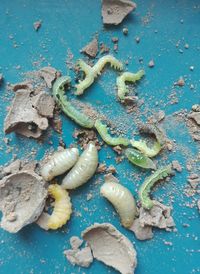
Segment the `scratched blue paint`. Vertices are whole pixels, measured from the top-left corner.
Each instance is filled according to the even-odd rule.
[[[21,73],[49,64],[61,70],[64,74],[68,73],[73,77],[72,71],[66,71],[67,50],[71,50],[75,60],[81,57],[79,51],[90,39],[95,32],[99,32],[99,40],[112,47],[111,36],[119,36],[119,51],[117,55],[119,59],[124,60],[131,56],[128,67],[130,71],[135,71],[142,67],[146,69],[146,77],[137,88],[139,98],[144,99],[145,103],[141,107],[142,111],[147,107],[154,110],[165,109],[166,114],[171,114],[181,108],[190,109],[193,104],[200,102],[199,89],[200,57],[200,41],[199,37],[200,15],[200,6],[198,0],[176,0],[138,1],[138,7],[136,12],[128,17],[119,27],[103,28],[100,13],[100,1],[84,0],[75,1],[19,0],[12,1],[0,0],[0,72],[4,73],[5,81],[13,83],[21,80]],[[182,194],[186,182],[187,172],[185,168],[182,173],[177,175],[171,181],[155,191],[156,198],[164,195],[164,202],[169,203],[168,193],[174,195],[173,214],[177,227],[177,233],[172,233],[156,230],[153,240],[146,242],[140,242],[135,239],[134,235],[120,226],[118,218],[113,213],[112,207],[102,198],[98,195],[100,184],[93,184],[97,179],[103,177],[98,175],[83,187],[71,193],[74,208],[76,212],[65,229],[54,232],[44,232],[35,225],[31,225],[14,236],[0,230],[0,273],[83,273],[92,274],[117,273],[96,260],[89,269],[80,269],[69,264],[62,254],[64,249],[69,247],[69,238],[73,235],[79,235],[83,229],[95,222],[111,222],[134,243],[138,254],[138,266],[135,274],[167,274],[171,273],[186,274],[199,272],[199,217],[197,208],[189,208],[182,205],[190,200]],[[97,100],[109,107],[112,102],[110,114],[113,119],[116,113],[123,114],[123,109],[114,99],[115,72],[110,71],[100,78],[98,83],[89,88],[82,100],[88,102],[97,107]],[[13,151],[7,154],[2,131],[1,138],[0,163],[4,164],[11,159],[13,154],[23,157],[31,148],[37,148],[36,158],[41,159],[46,150],[52,146],[47,141],[52,141],[55,149],[58,145],[59,137],[55,134],[42,144],[16,136],[12,133],[9,137]],[[167,130],[168,136],[189,149],[195,158],[197,151],[197,147],[186,132],[183,124],[180,123],[176,128],[172,127]],[[136,196],[137,192],[134,183],[130,178],[123,175],[125,170],[141,174],[137,168],[133,168],[127,161],[117,166],[119,178]],[[172,84],[181,76],[187,77],[185,88],[177,89],[178,104],[162,106],[172,89]],[[74,142],[72,135],[75,125],[63,116],[64,129],[63,138],[67,145]],[[4,98],[5,90],[5,84],[1,88],[1,110],[0,119],[2,128],[9,100]],[[101,163],[104,159],[108,164],[115,163],[113,160],[116,155],[108,148],[103,148],[100,154]],[[184,167],[188,157],[178,151],[168,155],[169,160],[178,159]],[[33,22],[40,19],[43,21],[41,29],[36,33],[33,29]],[[87,203],[86,195],[91,190],[95,198]],[[154,69],[149,69],[147,65],[152,58],[155,62]],[[129,33],[126,38],[122,33],[122,27],[128,27]],[[149,20],[148,24],[143,24],[141,18],[145,21],[146,14]],[[173,242],[172,246],[164,245],[164,241]],[[136,44],[134,38],[140,36],[140,43]],[[128,133],[129,137],[134,128],[134,123]],[[107,152],[111,155],[113,159],[106,159]],[[183,227],[184,222],[191,225],[187,228]],[[189,70],[190,65],[195,67],[193,72]],[[140,183],[143,181],[145,173],[143,171]],[[184,48],[185,43],[189,44],[189,49]],[[195,86],[194,90],[189,89],[191,84]],[[39,66],[33,66],[33,62],[38,62]],[[138,61],[143,57],[143,64]],[[87,206],[90,211],[84,211]],[[178,41],[180,45],[176,47]],[[15,68],[20,65],[20,69]]]

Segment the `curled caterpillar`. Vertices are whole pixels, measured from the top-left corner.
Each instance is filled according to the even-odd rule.
[[[84,151],[75,165],[65,177],[62,182],[62,187],[66,189],[74,189],[86,183],[94,174],[96,170],[98,163],[98,154],[96,146],[92,143],[89,143]]]
[[[55,200],[53,212],[52,213],[48,219],[47,227],[50,229],[54,229],[54,230],[59,228],[66,224],[67,222],[70,218],[72,211],[72,205],[70,201],[70,198],[67,191],[57,184],[53,184],[49,186],[48,191],[49,195]]]
[[[71,149],[67,149],[60,151],[56,152],[50,157],[49,158],[46,163],[42,166],[41,170],[41,174],[45,181],[49,181],[53,179],[55,177],[64,173],[72,167],[77,161],[79,156],[79,152],[77,148],[69,148]]]
[[[122,73],[119,77],[117,77],[116,85],[117,83],[117,90],[119,99],[123,100],[124,98],[125,100],[125,95],[128,94],[129,91],[127,87],[125,82],[130,82],[134,83],[139,80],[143,77],[145,73],[144,70],[140,70],[136,73],[126,72]]]
[[[156,124],[141,124],[140,123],[139,128],[140,133],[146,133],[144,134],[154,135],[156,138],[159,144],[162,146],[166,143],[166,138],[165,134],[161,128]]]
[[[156,143],[155,141],[152,147],[147,146],[147,143],[146,142],[142,140],[136,141],[135,140],[131,140],[130,142],[132,146],[136,148],[146,155],[147,156],[151,158],[157,155],[160,151],[162,147],[161,147],[160,143],[156,141]]]
[[[96,120],[95,123],[95,127],[102,138],[108,145],[115,146],[119,145],[128,146],[129,142],[129,140],[125,138],[121,137],[111,137],[109,133],[108,132],[108,127],[106,125],[102,124],[100,120]]]
[[[100,191],[101,195],[110,201],[118,213],[119,214],[122,225],[127,228],[130,227],[133,223],[137,210],[135,200],[133,196],[129,190],[125,187],[118,183],[108,180],[106,180],[104,184],[101,187]]]
[[[78,60],[77,64],[80,69],[85,73],[85,79],[81,81],[78,82],[80,83],[76,85],[76,90],[75,94],[78,95],[79,95],[83,94],[84,90],[88,88],[94,81],[94,76],[93,72],[92,67],[91,67],[82,60]]]
[[[95,78],[99,75],[100,75],[102,70],[107,63],[110,63],[111,67],[114,67],[114,69],[119,70],[123,70],[123,64],[114,57],[111,55],[106,55],[98,60],[96,64],[92,67],[91,67],[82,60],[79,60],[77,63],[78,67],[85,73],[85,78],[84,80],[79,82],[76,86],[76,90],[75,94],[78,95],[79,95],[83,94],[84,90],[88,88],[94,81]]]
[[[145,169],[156,169],[156,167],[153,161],[145,155],[139,151],[135,149],[131,148],[127,148],[125,151],[125,154],[129,161],[135,165],[136,165]]]
[[[171,165],[168,165],[164,167],[159,169],[152,174],[152,175],[147,178],[141,186],[139,190],[139,197],[143,208],[149,210],[152,208],[154,204],[152,200],[151,200],[149,196],[151,189],[155,184],[158,181],[167,177],[167,176],[172,175],[174,174]]]
[[[102,70],[103,69],[105,65],[109,63],[111,66],[112,67],[117,70],[123,70],[123,64],[114,57],[115,56],[110,55],[106,55],[104,56],[97,61],[97,62],[93,67],[93,71],[94,77],[97,77],[97,75],[100,75]]]
[[[70,77],[66,76],[61,76],[63,77],[58,78],[53,85],[53,95],[57,102],[60,107],[64,113],[79,125],[86,128],[92,128],[94,124],[94,121],[86,115],[77,109],[67,100],[67,96],[64,94],[66,85],[70,86],[70,81],[71,81]]]

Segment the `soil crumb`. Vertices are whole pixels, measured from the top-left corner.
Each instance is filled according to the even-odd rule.
[[[11,174],[3,177],[0,181],[0,209],[3,214],[1,221],[1,227],[11,233],[15,233],[22,229],[25,226],[36,221],[41,214],[43,210],[47,196],[47,188],[46,184],[40,176],[34,172],[32,168],[25,167],[20,170],[21,165],[19,160],[14,162],[9,166],[4,169],[4,173]]]
[[[84,53],[90,57],[95,58],[98,52],[98,39],[96,36],[93,40],[92,38],[92,41],[87,44],[81,51],[81,53]]]
[[[108,223],[104,223],[100,224],[96,223],[89,227],[81,233],[83,238],[88,244],[91,247],[94,258],[117,270],[121,273],[126,274],[133,274],[137,264],[136,252],[131,242],[112,225]]]
[[[34,31],[38,31],[41,27],[42,25],[42,21],[41,20],[37,20],[39,21],[35,21],[33,24],[33,28],[36,30]]]
[[[120,24],[127,15],[131,12],[136,9],[136,5],[134,2],[127,0],[102,0],[102,11],[103,23],[106,24],[111,24],[116,25]]]

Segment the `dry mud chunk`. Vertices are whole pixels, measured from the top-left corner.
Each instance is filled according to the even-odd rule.
[[[70,239],[70,244],[72,248],[73,249],[77,249],[82,245],[83,241],[83,240],[76,236],[72,236]]]
[[[7,175],[9,174],[13,174],[19,171],[21,167],[21,161],[18,159],[3,168],[3,174]]]
[[[81,249],[72,249],[66,250],[65,249],[64,254],[70,263],[74,265],[78,265],[82,267],[89,267],[89,265],[93,262],[93,258],[92,253],[90,247],[87,246]]]
[[[25,226],[29,224],[34,222],[40,215],[43,210],[45,203],[47,195],[47,191],[45,183],[40,176],[33,172],[23,171],[18,172],[3,178],[0,182],[0,209],[3,214],[1,221],[1,227],[6,230],[12,233],[16,233]]]
[[[200,125],[200,112],[193,112],[189,114],[188,113],[188,118],[190,118],[194,120],[197,124],[198,125]]]
[[[94,38],[91,42],[84,47],[81,51],[82,52],[86,54],[91,57],[95,58],[98,52],[98,39],[96,38]]]
[[[182,172],[182,168],[180,164],[177,160],[173,160],[172,163],[172,165],[173,169],[179,172]]]
[[[52,88],[53,81],[55,81],[55,80],[60,74],[55,68],[51,67],[43,67],[43,68],[39,70],[39,76],[45,80],[43,81],[45,81],[48,88]]]
[[[100,224],[96,223],[85,230],[82,234],[83,239],[88,243],[92,250],[93,255],[97,260],[101,261],[107,265],[114,268],[123,274],[133,274],[136,266],[137,265],[136,252],[131,242],[112,225],[108,223],[104,223]]]
[[[31,95],[31,91],[29,90],[19,90],[16,94],[11,107],[7,116],[6,117],[4,124],[4,130],[6,134],[14,131],[18,133],[27,137],[32,137],[37,138],[41,135],[43,130],[46,130],[48,126],[48,122],[47,118],[43,117],[40,116],[37,111],[33,106],[35,98]]]
[[[112,24],[116,25],[120,24],[127,15],[132,11],[136,9],[136,5],[134,2],[127,0],[102,0],[102,11],[103,23],[106,24]]]
[[[173,219],[171,216],[171,208],[164,205],[156,201],[154,201],[154,206],[149,210],[143,209],[145,208],[140,208],[140,212],[139,219],[141,226],[143,227],[147,225],[160,228],[161,229],[167,229],[167,228],[175,226],[175,224]]]
[[[138,217],[137,219],[135,219],[133,224],[129,229],[134,232],[135,235],[137,239],[141,240],[145,240],[152,239],[153,237],[152,227],[150,226],[141,226],[139,219]]]
[[[12,90],[15,92],[19,90],[27,90],[25,89],[29,90],[33,88],[33,86],[31,80],[27,80],[19,83],[15,83],[17,84],[12,85]]]
[[[33,105],[37,111],[39,115],[46,117],[52,118],[55,106],[55,102],[53,98],[48,94],[44,92],[42,92],[35,96],[35,101]]]

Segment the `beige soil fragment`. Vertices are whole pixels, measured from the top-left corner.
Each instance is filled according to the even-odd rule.
[[[137,264],[136,252],[131,242],[112,225],[108,223],[104,223],[100,224],[97,223],[87,228],[83,233],[82,231],[82,237],[89,245],[91,247],[94,258],[117,270],[123,274],[133,274]]]
[[[92,262],[93,262],[93,258],[91,250],[92,249],[88,246],[85,247],[81,249],[72,249],[66,250],[65,249],[64,254],[69,262],[73,265],[77,265],[83,267],[89,267]]]
[[[154,201],[154,205],[152,209],[148,210],[144,209],[145,208],[140,208],[139,220],[142,227],[149,225],[150,226],[157,227],[161,229],[167,229],[171,227],[174,227],[175,225],[173,218],[171,216],[171,208],[160,203],[156,201]]]
[[[30,94],[33,93],[29,90],[18,90],[13,101],[12,105],[6,118],[4,124],[4,130],[6,134],[10,133],[14,131],[18,133],[27,137],[32,137],[37,138],[41,136],[43,130],[46,130],[48,127],[48,122],[47,118],[43,117],[40,116],[37,111],[33,106],[35,98]]]
[[[16,173],[7,176],[3,178],[0,182],[0,209],[3,214],[1,221],[1,227],[6,230],[12,233],[16,233],[25,226],[31,223],[35,222],[40,215],[43,210],[45,203],[47,195],[47,191],[45,183],[40,176],[32,171],[23,171],[23,170]]]
[[[37,96],[33,97],[35,98],[35,103],[34,101],[33,105],[37,111],[39,115],[43,116],[44,117],[52,118],[53,116],[55,106],[55,102],[53,98],[48,94],[45,92],[41,92]]]
[[[135,218],[133,225],[128,229],[132,231],[133,231],[137,239],[142,240],[148,240],[153,238],[152,226],[141,226],[139,219],[138,217],[136,220]]]
[[[116,25],[120,24],[127,15],[131,12],[136,9],[136,5],[134,2],[127,0],[102,0],[102,11],[103,23],[106,24],[111,24]]]
[[[70,244],[72,248],[73,249],[77,249],[82,245],[83,241],[83,240],[76,236],[72,236],[70,239]]]
[[[95,37],[91,42],[84,47],[81,51],[82,52],[93,58],[95,58],[98,52],[98,39]]]
[[[200,176],[197,174],[191,174],[187,179],[187,180],[192,188],[195,189],[200,185]]]
[[[15,92],[19,90],[27,90],[25,89],[30,90],[34,87],[33,86],[31,80],[27,80],[19,83],[17,83],[13,85],[11,85],[13,91]]]
[[[192,110],[187,116],[188,119],[186,121],[187,126],[192,137],[195,141],[200,141],[200,105],[196,104],[197,105],[193,105]]]
[[[182,172],[182,168],[180,164],[177,160],[173,160],[172,163],[172,168],[177,171],[180,172]]]
[[[43,229],[47,231],[48,229],[49,231],[48,224],[48,223],[50,216],[48,213],[44,212],[40,215],[40,216],[36,222],[37,225]]]
[[[48,66],[50,67],[43,67],[43,68],[39,70],[39,76],[45,81],[48,88],[52,88],[52,85],[55,80],[60,76],[60,74],[55,68]]]

